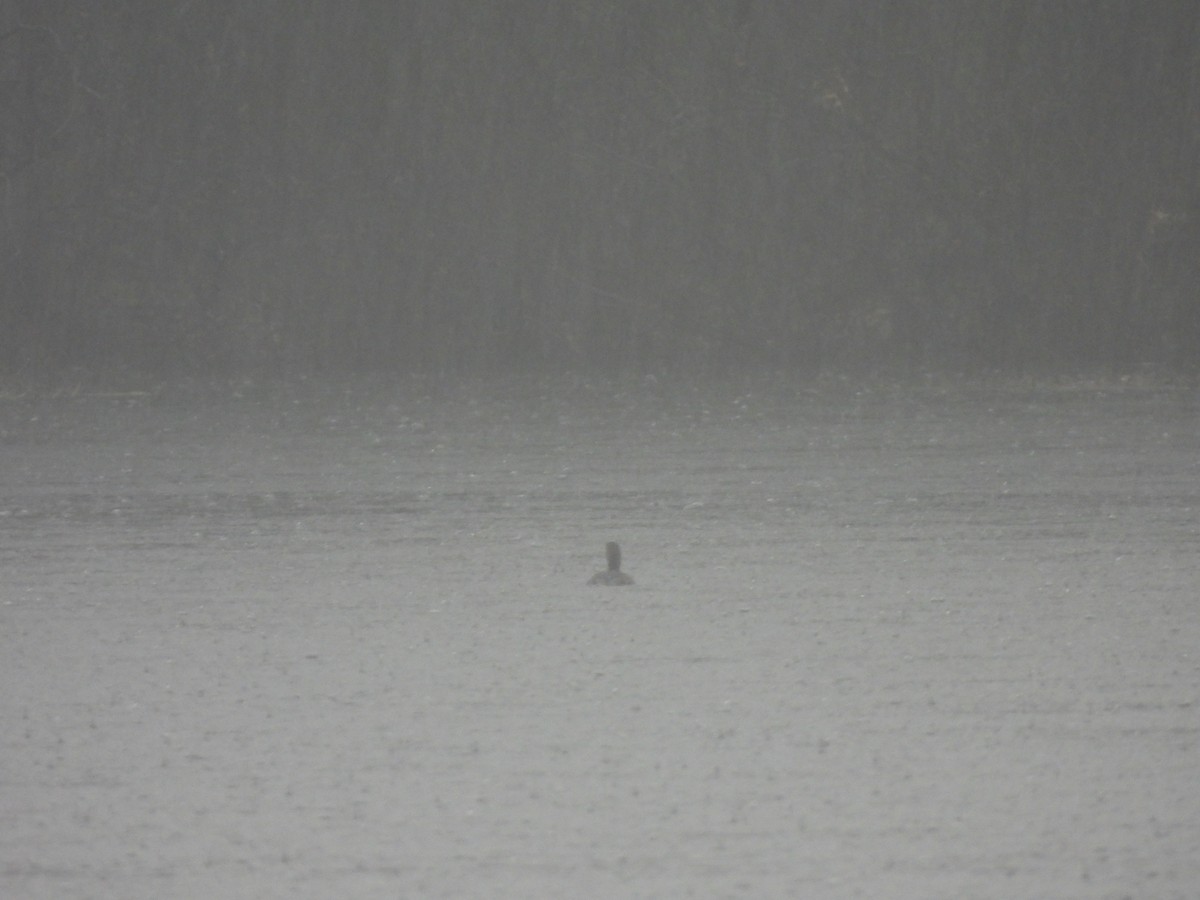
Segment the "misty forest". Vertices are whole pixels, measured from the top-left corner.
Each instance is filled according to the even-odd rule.
[[[1200,7],[1187,2],[772,2],[768,0],[335,2],[254,2],[7,0],[0,4],[0,365],[9,376],[71,369],[161,375],[247,371],[467,373],[678,370],[719,375],[730,371],[1063,372],[1195,371],[1200,355]]]

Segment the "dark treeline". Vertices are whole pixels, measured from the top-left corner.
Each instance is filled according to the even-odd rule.
[[[0,346],[5,370],[124,367],[159,373],[277,367],[316,371],[350,368],[438,371],[772,367],[808,372],[880,365],[896,371],[1195,368],[1200,350],[1200,5],[1188,2],[943,2],[716,0],[439,0],[399,3],[388,0],[0,0]]]

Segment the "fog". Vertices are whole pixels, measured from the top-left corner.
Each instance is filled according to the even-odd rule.
[[[448,374],[512,371],[728,372],[766,369],[796,373],[1195,370],[1197,358],[1197,116],[1200,111],[1200,13],[1192,4],[1160,3],[607,2],[248,3],[46,3],[0,2],[0,346],[5,371],[167,374],[360,369]]]
[[[0,0],[0,865],[0,895],[25,898],[314,897],[1190,897],[1200,881],[1199,608],[1200,153],[1200,4],[1167,2],[770,2],[766,0],[322,2],[318,0]],[[614,540],[633,584],[588,587]]]

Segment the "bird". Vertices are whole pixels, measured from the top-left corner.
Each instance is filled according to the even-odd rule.
[[[635,582],[632,577],[620,570],[621,562],[621,551],[618,542],[607,542],[606,547],[606,552],[608,568],[604,571],[598,572],[589,580],[588,585],[619,586],[631,585]]]

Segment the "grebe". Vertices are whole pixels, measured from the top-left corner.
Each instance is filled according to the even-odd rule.
[[[632,577],[620,571],[621,561],[621,552],[618,542],[607,542],[606,551],[608,570],[596,573],[589,581],[589,585],[621,586],[634,584]]]

